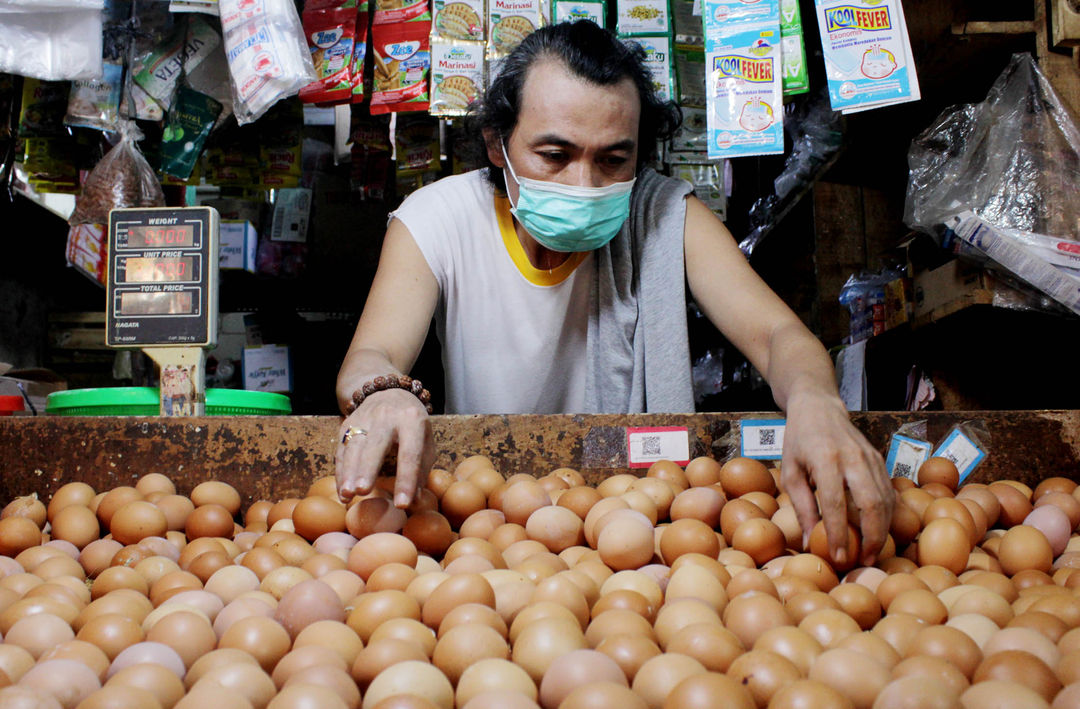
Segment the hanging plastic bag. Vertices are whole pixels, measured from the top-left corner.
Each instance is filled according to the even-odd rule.
[[[255,121],[279,100],[296,95],[301,88],[315,81],[317,77],[299,16],[292,0],[221,0],[219,4],[227,59],[232,79],[234,112],[240,125]]]
[[[76,202],[75,208],[68,222],[73,225],[85,223],[98,224],[107,224],[110,210],[117,208],[165,206],[164,195],[154,171],[138,149],[137,142],[144,137],[134,121],[125,121],[120,124],[121,140],[99,162],[90,173]]]
[[[1080,129],[1030,54],[1015,54],[982,103],[950,107],[913,142],[908,155],[910,171],[904,221],[911,227],[946,239],[957,238],[964,242],[959,250],[964,255],[995,262],[1060,303],[1080,314],[1080,275],[1071,259],[1062,259],[1058,254],[1080,250],[1075,228],[1080,221],[1080,202],[1076,198],[1076,186],[1080,180]]]
[[[1076,240],[1076,226],[1080,221],[1080,202],[1076,198],[1076,185],[1080,183],[1080,132],[1065,106],[1030,54],[1016,54],[995,82],[982,103],[953,106],[943,111],[929,128],[913,140],[908,156],[910,171],[904,220],[909,227],[934,234],[953,216],[968,210],[995,226]]]
[[[0,71],[48,80],[100,79],[102,75],[102,11],[105,0],[0,0]]]

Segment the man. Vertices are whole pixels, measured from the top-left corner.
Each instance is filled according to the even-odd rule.
[[[439,181],[412,194],[391,217],[374,283],[338,379],[337,394],[345,417],[336,458],[339,491],[345,499],[370,490],[388,450],[397,446],[396,505],[407,506],[432,465],[435,450],[421,386],[400,375],[412,367],[434,315],[446,373],[447,413],[504,413],[694,411],[685,317],[684,282],[705,314],[766,378],[787,418],[782,479],[806,535],[822,514],[834,559],[843,563],[847,536],[845,484],[860,512],[865,561],[870,561],[886,540],[894,497],[880,456],[852,426],[837,393],[832,365],[822,345],[753,271],[724,225],[681,182],[642,168],[658,141],[678,125],[672,104],[658,103],[640,54],[589,21],[550,26],[530,35],[504,63],[473,120],[489,168]]]

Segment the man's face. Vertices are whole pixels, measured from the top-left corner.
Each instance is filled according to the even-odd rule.
[[[577,186],[600,187],[633,179],[636,170],[640,101],[637,90],[631,79],[626,78],[614,85],[602,86],[590,83],[572,74],[558,60],[544,59],[534,64],[526,75],[517,125],[507,142],[506,149],[517,176]],[[507,165],[496,137],[488,140],[488,155],[494,165],[501,167]],[[516,204],[519,188],[506,171],[506,184],[511,200]]]

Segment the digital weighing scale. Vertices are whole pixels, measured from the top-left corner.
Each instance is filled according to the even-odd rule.
[[[218,316],[219,215],[212,207],[113,209],[109,216],[109,254],[106,315],[106,345],[116,348],[140,348],[160,366],[160,415],[205,415],[205,352],[216,345]]]

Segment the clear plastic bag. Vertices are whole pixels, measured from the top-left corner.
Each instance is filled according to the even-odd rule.
[[[165,206],[164,195],[154,171],[138,149],[137,142],[144,137],[134,121],[123,121],[120,126],[121,140],[99,162],[90,173],[76,202],[75,208],[68,222],[73,225],[85,223],[98,224],[107,224],[109,211],[116,208]]]
[[[102,75],[102,12],[105,0],[0,0],[0,71],[46,80],[100,79]]]
[[[941,234],[943,225],[957,214],[968,210],[994,226],[1075,240],[1080,219],[1080,200],[1076,200],[1076,185],[1080,183],[1080,133],[1064,105],[1030,54],[1015,54],[982,103],[953,106],[941,113],[929,128],[913,140],[908,156],[910,171],[904,220],[909,227],[932,234]]]
[[[301,88],[315,81],[317,77],[299,16],[292,0],[221,0],[219,5],[226,55],[232,80],[233,110],[240,125],[255,121],[279,100],[296,95]]]

